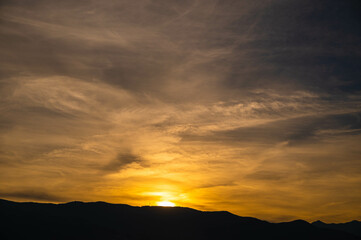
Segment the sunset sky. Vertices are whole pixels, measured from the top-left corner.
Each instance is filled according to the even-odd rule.
[[[2,0],[0,4],[0,198],[19,201],[55,202],[80,201],[102,201],[140,206],[165,202],[201,210],[225,210],[241,216],[250,216],[276,222],[302,218],[309,221],[343,222],[361,218],[361,5],[359,0],[162,0],[15,0]]]

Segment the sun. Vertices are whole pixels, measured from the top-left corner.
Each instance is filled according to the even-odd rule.
[[[158,205],[156,206],[170,207],[174,207],[175,205],[175,203],[168,201],[162,201],[155,203]]]

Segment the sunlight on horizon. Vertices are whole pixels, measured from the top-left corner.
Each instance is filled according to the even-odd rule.
[[[158,205],[156,206],[168,207],[172,207],[176,206],[175,203],[168,201],[162,201],[155,203]]]

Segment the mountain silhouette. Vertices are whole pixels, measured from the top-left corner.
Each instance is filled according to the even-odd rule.
[[[361,222],[356,220],[349,222],[345,223],[341,223],[335,224],[336,223],[327,224],[321,221],[316,221],[311,224],[320,228],[331,229],[343,231],[350,233],[357,236],[361,237]]]
[[[289,239],[326,240],[361,240],[360,236],[348,228],[324,227],[330,225],[317,222],[311,224],[302,220],[280,223],[271,223],[254,218],[238,216],[225,211],[215,212],[204,212],[189,208],[177,207],[137,207],[121,204],[111,204],[103,202],[92,202],[88,203],[78,202],[72,202],[63,204],[21,203],[4,200],[0,200],[1,225],[0,234],[0,239],[19,239],[76,240],[102,239],[107,240],[138,240],[153,239],[157,240],[170,239],[204,240],[251,239],[277,239],[284,240]]]

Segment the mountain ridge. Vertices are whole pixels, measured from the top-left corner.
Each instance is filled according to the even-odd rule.
[[[195,209],[182,207],[132,206],[125,204],[115,204],[103,202],[82,202],[76,201],[57,204],[51,203],[17,202],[0,199],[1,224],[0,239],[22,239],[27,238],[44,239],[146,239],[251,239],[324,239],[361,240],[361,235],[358,235],[357,228],[359,221],[351,221],[352,226],[340,228],[328,224],[317,222],[309,223],[303,220],[279,223],[272,223],[252,217],[242,217],[226,211],[200,211]]]

